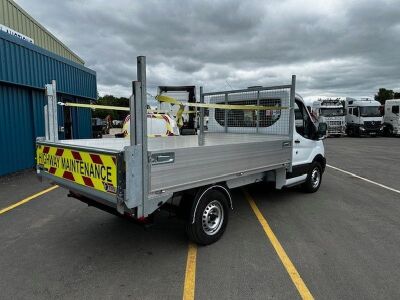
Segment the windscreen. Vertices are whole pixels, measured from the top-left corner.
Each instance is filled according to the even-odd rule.
[[[363,117],[381,117],[382,115],[381,111],[379,106],[369,106],[365,107],[360,107],[360,115]]]
[[[344,115],[344,109],[342,108],[321,108],[321,115],[325,117],[342,116]]]

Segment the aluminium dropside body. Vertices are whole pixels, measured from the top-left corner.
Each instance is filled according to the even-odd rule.
[[[57,129],[55,85],[48,87],[48,104],[45,109],[46,119],[46,137],[37,139],[37,172],[39,176],[46,178],[69,190],[74,197],[87,200],[123,214],[128,214],[138,219],[147,217],[176,195],[185,191],[214,184],[219,184],[232,188],[271,178],[275,181],[278,188],[284,185],[287,171],[291,170],[292,159],[295,86],[295,76],[290,85],[271,87],[260,87],[242,90],[207,93],[200,92],[200,102],[216,103],[219,97],[229,104],[240,96],[249,100],[246,104],[257,104],[274,99],[283,109],[274,115],[243,113],[239,119],[247,125],[249,130],[241,131],[243,124],[228,126],[237,115],[224,111],[222,119],[216,116],[222,111],[210,112],[210,123],[207,131],[204,130],[205,109],[201,107],[200,112],[198,135],[176,136],[147,139],[147,121],[145,57],[138,57],[138,81],[133,82],[133,95],[130,102],[130,114],[136,116],[131,124],[131,139],[58,140],[55,133]]]

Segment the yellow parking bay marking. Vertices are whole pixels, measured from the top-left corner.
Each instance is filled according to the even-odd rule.
[[[285,268],[297,289],[302,299],[314,299],[312,295],[307,287],[293,264],[280,243],[266,220],[257,206],[254,200],[247,191],[243,190],[245,196],[258,220],[280,259]]]
[[[15,208],[32,200],[53,190],[59,187],[56,185],[49,188],[37,193],[26,198],[14,204],[0,210],[0,214],[6,213],[7,212]]]
[[[184,286],[183,297],[184,300],[190,300],[194,299],[195,293],[195,285],[196,269],[197,249],[197,245],[191,242],[190,241],[188,248],[188,253],[186,267]]]
[[[342,172],[351,176],[367,182],[378,186],[396,193],[399,193],[400,195],[400,190],[397,190],[393,188],[387,186],[373,181],[355,174],[345,170],[327,164],[326,166],[338,171]]]

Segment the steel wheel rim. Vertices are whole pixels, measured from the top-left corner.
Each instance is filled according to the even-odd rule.
[[[212,200],[206,207],[203,212],[202,217],[202,225],[204,232],[208,235],[213,235],[217,233],[220,229],[222,226],[224,219],[224,212],[222,204],[217,200]]]
[[[320,182],[320,174],[319,167],[318,169],[317,167],[313,169],[311,175],[311,180],[312,186],[313,188],[317,188]]]

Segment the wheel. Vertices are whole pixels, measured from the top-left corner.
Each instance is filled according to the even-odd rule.
[[[308,193],[312,193],[317,192],[321,184],[322,178],[322,168],[319,162],[313,162],[309,171],[307,175],[307,177],[306,181],[302,186],[303,191]]]
[[[228,200],[225,194],[220,189],[213,189],[212,187],[207,189],[202,189],[198,192],[192,205],[191,218],[189,218],[186,230],[189,237],[195,243],[202,245],[208,245],[213,243],[220,239],[224,232],[228,222],[228,213],[229,209],[228,204]]]
[[[393,128],[390,126],[385,126],[384,129],[383,134],[385,137],[389,137],[393,136]]]
[[[352,128],[349,128],[345,131],[347,131],[347,135],[350,137],[353,137],[354,136],[354,132]]]
[[[354,136],[357,137],[361,137],[361,131],[359,127],[355,130],[355,132]]]

